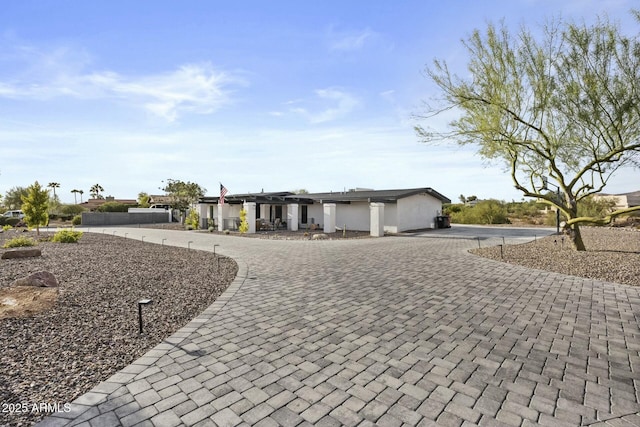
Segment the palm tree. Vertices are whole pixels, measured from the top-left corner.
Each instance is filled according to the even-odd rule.
[[[100,193],[104,191],[104,188],[99,184],[94,184],[90,189],[90,193],[92,197],[97,198],[101,198]]]
[[[81,192],[79,191],[81,190],[74,189],[70,191],[72,192],[71,193],[75,194],[74,195],[74,204],[77,204],[77,193]]]
[[[58,188],[60,187],[60,183],[55,182],[51,182],[46,186],[52,188],[53,190],[54,197],[53,198],[55,201],[56,197],[56,188]]]
[[[80,195],[81,199],[81,203],[83,203],[82,196],[84,192],[83,190],[77,190]]]

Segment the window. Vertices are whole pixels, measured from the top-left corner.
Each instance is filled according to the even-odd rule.
[[[306,205],[302,205],[301,208],[301,223],[303,224],[307,224],[308,214],[308,206]]]

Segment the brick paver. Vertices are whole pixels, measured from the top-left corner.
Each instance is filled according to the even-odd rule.
[[[640,289],[530,269],[475,257],[465,252],[482,241],[443,237],[436,232],[424,236],[340,241],[276,241],[161,230],[111,228],[118,235],[159,243],[169,244],[211,251],[219,243],[217,251],[237,260],[241,271],[231,287],[206,311],[146,355],[71,404],[71,412],[53,414],[38,425],[131,425],[145,421],[147,425],[421,425],[594,425],[599,426],[640,425],[640,329]]]

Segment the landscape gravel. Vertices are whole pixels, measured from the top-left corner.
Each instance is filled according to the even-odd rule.
[[[572,248],[568,237],[553,235],[524,244],[504,246],[501,254],[500,246],[495,246],[472,250],[471,252],[484,257],[532,268],[588,278],[603,281],[619,283],[636,286],[640,286],[640,229],[627,227],[582,227],[581,232],[587,251],[577,251]]]
[[[221,258],[219,273],[213,254],[157,245],[100,234],[85,234],[78,244],[41,243],[43,257],[23,260],[2,260],[0,266],[0,287],[7,286],[14,280],[40,270],[48,270],[55,274],[60,284],[60,296],[55,308],[32,317],[0,320],[0,344],[3,350],[0,360],[0,402],[31,403],[62,403],[71,401],[134,360],[193,318],[213,302],[235,277],[237,266],[231,259]],[[640,285],[640,230],[631,228],[584,228],[582,232],[588,251],[577,252],[571,248],[568,239],[553,235],[525,244],[505,246],[501,252],[498,246],[471,250],[478,255],[496,260],[544,270],[636,286]],[[29,425],[42,418],[44,414],[23,414],[18,418],[14,414],[0,413],[0,425]],[[143,297],[153,298],[153,304],[144,310],[145,334],[138,336],[137,300]],[[15,236],[12,232],[0,234],[0,247],[6,238]]]
[[[191,320],[216,300],[236,276],[237,264],[229,258],[221,257],[219,266],[212,253],[153,244],[101,234],[85,233],[77,244],[39,242],[43,256],[34,258],[0,260],[0,288],[8,286],[16,279],[44,270],[54,273],[59,283],[59,298],[57,304],[47,311],[28,317],[0,319],[0,402],[6,408],[11,404],[62,404],[70,402],[133,361]],[[32,425],[46,414],[27,410],[23,413],[0,412],[0,426]],[[143,310],[144,334],[139,336],[137,300],[150,297],[154,302]],[[0,247],[8,239],[18,235],[35,237],[35,232],[19,233],[8,231],[0,234]]]

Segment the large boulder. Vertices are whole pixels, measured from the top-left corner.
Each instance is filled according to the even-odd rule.
[[[11,259],[33,257],[38,257],[42,255],[40,248],[20,248],[16,249],[13,249],[5,252],[1,255],[0,259]]]
[[[23,278],[15,280],[10,286],[21,286],[44,287],[58,287],[58,283],[57,280],[53,274],[47,271],[40,271]]]
[[[313,240],[324,240],[329,238],[328,234],[320,233],[318,234],[313,234],[312,239]]]

